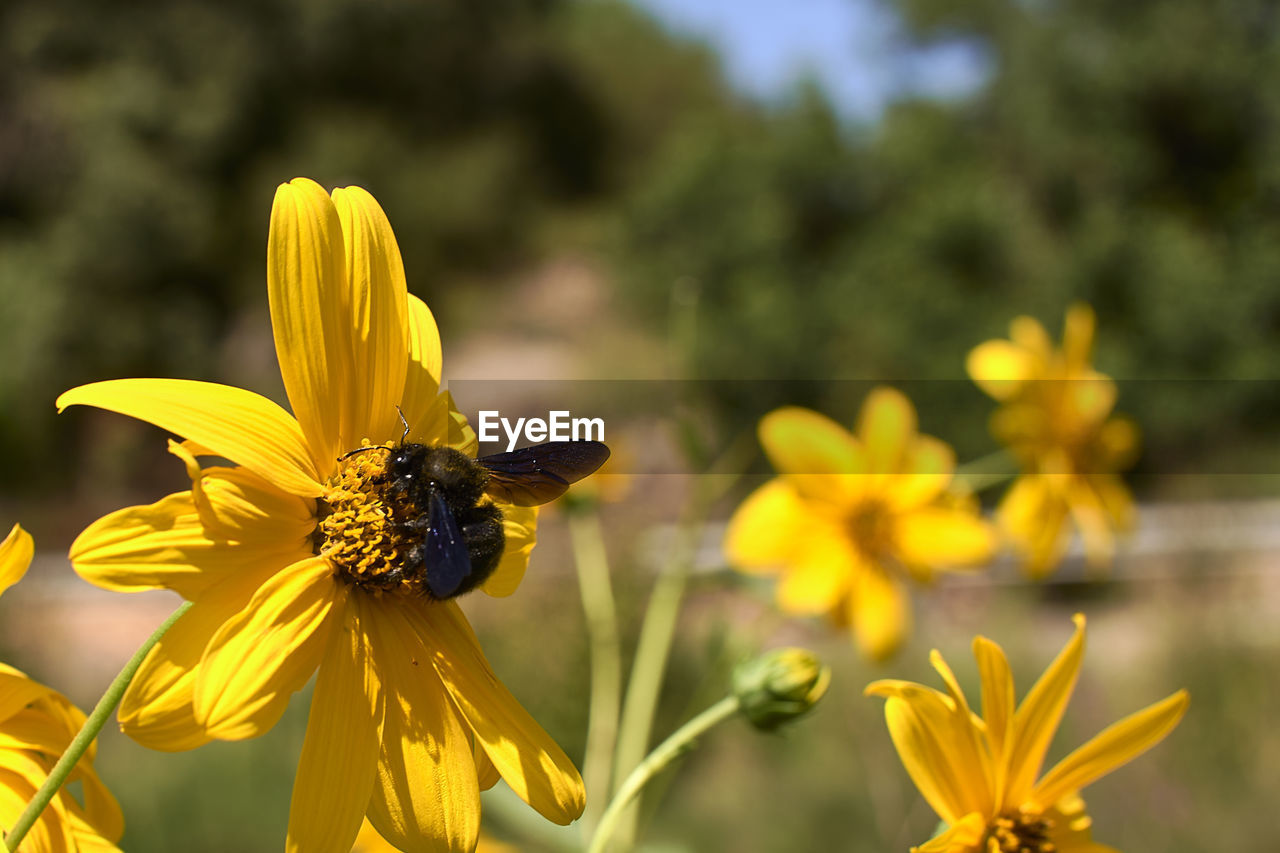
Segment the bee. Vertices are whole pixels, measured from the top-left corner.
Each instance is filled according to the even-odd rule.
[[[421,576],[431,597],[441,600],[460,596],[484,583],[495,571],[505,546],[502,511],[493,502],[482,500],[486,496],[518,506],[533,506],[548,503],[564,494],[570,485],[597,470],[611,455],[606,445],[596,441],[550,442],[473,459],[452,448],[402,442],[398,447],[365,447],[345,455],[374,450],[387,450],[383,489],[389,504],[398,507],[394,522],[397,531],[413,543],[406,551],[403,564],[392,571],[389,581],[412,576]]]

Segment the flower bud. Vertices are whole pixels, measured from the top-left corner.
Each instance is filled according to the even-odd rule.
[[[738,665],[733,672],[733,692],[739,700],[742,713],[753,725],[762,730],[771,731],[786,721],[806,714],[826,692],[830,679],[830,668],[823,664],[813,652],[797,648],[782,648],[769,651],[754,659]]]

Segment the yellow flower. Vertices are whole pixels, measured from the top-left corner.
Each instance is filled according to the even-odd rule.
[[[437,327],[425,304],[408,294],[399,251],[385,215],[370,194],[356,187],[327,192],[307,179],[280,186],[272,211],[268,253],[268,291],[276,350],[293,415],[253,392],[210,383],[165,379],[131,379],[90,384],[65,393],[57,406],[90,405],[138,417],[188,439],[170,449],[186,463],[193,487],[148,506],[130,507],[98,520],[75,541],[70,555],[78,573],[95,584],[119,591],[170,588],[194,603],[147,657],[120,706],[121,727],[142,744],[162,750],[190,749],[214,739],[237,740],[262,734],[278,720],[291,696],[319,670],[291,806],[287,850],[349,852],[366,813],[379,832],[402,850],[473,850],[479,830],[479,792],[502,776],[516,793],[550,820],[566,825],[583,811],[581,777],[565,755],[496,678],[458,604],[428,595],[421,546],[422,511],[387,481],[385,452],[348,453],[367,444],[393,446],[401,439],[399,408],[410,427],[407,442],[476,453],[475,435],[439,390],[441,353]],[[499,503],[506,545],[484,591],[505,596],[518,586],[534,542],[535,511]],[[220,456],[236,465],[199,468],[196,456]]]
[[[61,694],[34,681],[18,670],[0,663],[0,829],[13,826],[85,721],[85,715]],[[117,802],[100,780],[92,764],[97,744],[93,744],[77,764],[68,781],[80,781],[85,803],[83,808],[65,787],[59,790],[25,838],[20,848],[25,853],[51,853],[55,851],[82,851],[89,853],[119,852],[115,844],[123,834],[123,818]],[[24,577],[33,555],[33,538],[16,524],[0,545],[0,593]]]
[[[982,718],[973,713],[951,670],[935,649],[929,658],[947,687],[946,693],[907,681],[883,680],[868,685],[865,693],[887,697],[885,712],[890,733],[901,760],[918,789],[949,829],[915,850],[924,853],[1117,853],[1091,840],[1091,821],[1077,792],[1155,745],[1177,725],[1190,701],[1185,689],[1112,725],[1063,759],[1043,776],[1039,773],[1076,681],[1085,647],[1085,618],[1077,614],[1074,636],[1015,710],[1013,680],[1002,648],[981,635],[972,644],[981,677]]]
[[[1117,396],[1115,382],[1089,365],[1096,321],[1088,305],[1076,304],[1067,312],[1061,349],[1055,349],[1043,327],[1031,317],[1017,317],[1011,325],[1011,340],[992,340],[979,345],[969,355],[967,369],[977,385],[1002,404],[992,419],[992,433],[1013,451],[1024,471],[1004,496],[996,514],[1005,535],[1022,557],[1027,573],[1042,578],[1058,564],[1069,542],[1068,521],[1079,531],[1091,566],[1106,566],[1115,555],[1115,534],[1132,528],[1135,514],[1132,498],[1117,472],[1132,463],[1140,440],[1136,424],[1125,418],[1110,416]]]
[[[949,492],[955,455],[947,444],[916,432],[916,414],[909,400],[894,389],[878,388],[864,401],[856,436],[820,413],[793,407],[776,410],[760,421],[759,437],[773,465],[782,474],[752,493],[730,519],[724,546],[730,563],[748,572],[781,571],[776,599],[785,611],[800,614],[827,614],[841,624],[851,624],[860,649],[869,657],[883,660],[897,648],[909,629],[910,615],[904,580],[931,581],[935,570],[982,566],[997,547],[995,533],[970,504],[959,503]]]

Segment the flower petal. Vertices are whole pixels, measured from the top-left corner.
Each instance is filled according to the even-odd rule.
[[[51,689],[31,679],[23,673],[6,665],[0,664],[0,722],[8,720],[30,704],[54,692]]]
[[[321,478],[297,422],[277,404],[253,392],[220,384],[176,379],[121,379],[88,384],[67,391],[55,401],[59,412],[72,405],[87,405],[135,417],[193,441],[222,456],[248,468],[287,493],[312,498],[322,493]]]
[[[867,570],[845,539],[818,525],[810,525],[810,535],[799,543],[797,552],[779,582],[776,594],[779,607],[787,613],[812,615],[828,613],[837,607],[855,586],[855,574]]]
[[[275,724],[292,694],[304,686],[321,661],[333,615],[339,613],[348,588],[334,579],[332,567],[321,557],[312,557],[290,566],[268,579],[240,612],[230,617],[211,638],[197,672],[193,697],[196,720],[203,724],[212,738],[238,740],[259,735]]]
[[[180,492],[148,506],[129,507],[104,516],[85,529],[72,544],[69,555],[76,572],[87,581],[103,588],[125,592],[169,588],[190,600],[229,575],[246,571],[246,567],[267,565],[280,569],[310,554],[309,542],[298,535],[301,527],[281,519],[276,522],[282,538],[242,545],[211,538],[189,492]]]
[[[1039,803],[1053,803],[1070,792],[1077,791],[1141,754],[1164,738],[1180,721],[1189,703],[1189,694],[1184,689],[1114,724],[1071,753],[1046,774],[1036,786],[1034,794]]]
[[[850,605],[852,628],[859,647],[865,657],[876,661],[885,660],[899,648],[910,628],[912,619],[909,598],[900,583],[879,567],[868,565],[854,573],[854,588]]]
[[[912,848],[912,853],[967,853],[980,850],[980,845],[985,833],[987,821],[983,815],[975,812],[969,814],[940,834],[922,845]]]
[[[434,670],[428,663],[432,655],[406,620],[408,609],[393,601],[376,602],[376,615],[369,620],[375,661],[386,690],[386,707],[377,777],[369,807],[369,818],[379,833],[396,847],[409,853],[469,852],[474,849],[479,831],[480,810],[479,791],[471,737]]]
[[[954,825],[972,810],[966,807],[967,798],[964,787],[967,771],[956,766],[948,738],[950,709],[936,693],[918,685],[905,684],[899,692],[889,695],[885,707],[886,719],[892,740],[904,766],[923,797],[944,821]],[[869,691],[876,689],[878,684],[868,686]]]
[[[866,470],[865,454],[852,434],[830,418],[808,409],[797,407],[783,407],[768,414],[761,421],[758,428],[759,439],[774,468],[781,473],[805,496],[825,500],[836,500],[844,491],[856,488],[854,480]]]
[[[969,375],[982,390],[997,401],[1007,400],[1019,392],[1026,381],[1035,378],[1035,361],[1024,348],[1009,341],[996,339],[984,342],[969,352],[966,362],[966,368]]]
[[[29,831],[21,846],[22,851],[36,853],[66,853],[74,848],[74,841],[69,828],[60,818],[59,811],[52,807],[44,810]],[[12,826],[35,795],[37,786],[22,775],[5,768],[0,770],[0,826]]]
[[[1014,739],[1015,688],[1010,668],[1002,649],[995,643],[979,635],[973,642],[973,649],[978,665],[982,688],[982,710],[994,766],[993,797],[997,804],[1002,804],[1007,780],[1009,755]]]
[[[366,813],[375,780],[384,710],[383,691],[369,646],[361,595],[348,595],[342,614],[336,618],[317,679],[291,801],[286,851],[293,853],[350,853]]]
[[[268,293],[274,341],[285,389],[320,478],[325,480],[336,467],[337,456],[347,447],[340,443],[340,419],[351,384],[352,319],[347,308],[349,300],[344,247],[338,213],[329,195],[315,182],[300,177],[277,188],[271,215],[268,245]]]
[[[331,195],[340,221],[345,248],[346,282],[344,312],[351,327],[351,370],[339,412],[339,446],[354,449],[364,438],[379,444],[400,436],[399,417],[395,407],[402,397],[409,354],[409,312],[405,276],[401,255],[387,217],[374,198],[361,187],[336,188]]]
[[[276,570],[269,566],[233,573],[204,591],[185,614],[166,632],[144,660],[123,697],[118,715],[122,731],[144,746],[161,751],[180,751],[194,748],[212,740],[194,714],[194,686],[199,665],[210,639],[224,623],[243,609],[258,589]]]
[[[749,571],[774,570],[789,562],[794,556],[807,528],[811,527],[809,511],[789,479],[780,477],[771,480],[750,494],[736,510],[727,525],[723,547],[728,561],[737,568]]]
[[[19,525],[15,524],[8,535],[0,544],[0,594],[19,581],[26,573],[34,554],[34,545],[32,537]]]
[[[1076,682],[1085,647],[1085,617],[1077,613],[1073,618],[1076,628],[1072,638],[1022,701],[1016,712],[1014,722],[1014,742],[1011,752],[1006,801],[1022,803],[1029,799],[1037,776]]]
[[[409,293],[407,301],[408,313],[408,358],[400,404],[411,429],[429,420],[428,415],[439,397],[442,363],[442,352],[438,329],[430,310],[421,299]]]
[[[537,507],[521,507],[502,505],[505,544],[502,556],[494,572],[481,587],[490,596],[503,597],[510,595],[518,588],[527,568],[531,551],[536,543]]]
[[[868,471],[881,474],[897,473],[903,470],[906,451],[913,443],[916,436],[917,422],[915,409],[907,397],[893,388],[880,387],[873,390],[864,401],[858,422],[857,435],[865,447]]]
[[[937,507],[922,509],[899,516],[896,521],[898,556],[907,564],[935,568],[974,567],[987,563],[994,555],[998,545],[996,529],[973,513],[962,510]]]
[[[1070,306],[1065,316],[1062,343],[1062,350],[1067,373],[1072,376],[1089,372],[1096,324],[1096,317],[1092,308],[1086,303],[1078,302]]]
[[[493,763],[512,790],[547,819],[564,826],[581,815],[585,804],[585,793],[580,774],[561,749],[500,682],[490,668],[463,614],[453,602],[440,602],[411,611],[411,623],[431,653],[432,663],[455,703]]]
[[[955,464],[954,450],[944,442],[930,436],[918,435],[906,450],[901,475],[890,478],[884,496],[891,506],[900,510],[913,509],[932,502],[945,490],[952,480]]]
[[[1053,491],[1049,476],[1039,475],[1027,475],[1018,478],[1003,497],[996,511],[996,518],[1005,537],[1023,559],[1023,570],[1034,579],[1042,579],[1054,569],[1065,553],[1067,545],[1065,526],[1067,515],[1067,506]]]

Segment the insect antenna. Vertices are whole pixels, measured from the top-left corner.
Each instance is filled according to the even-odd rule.
[[[383,445],[370,445],[372,446],[363,447],[350,451],[338,457],[338,461],[343,461],[352,456],[363,452],[375,450],[384,450],[389,451],[392,449]],[[397,404],[396,409],[403,426],[403,432],[399,443],[402,447],[410,432],[410,426],[401,408]]]

